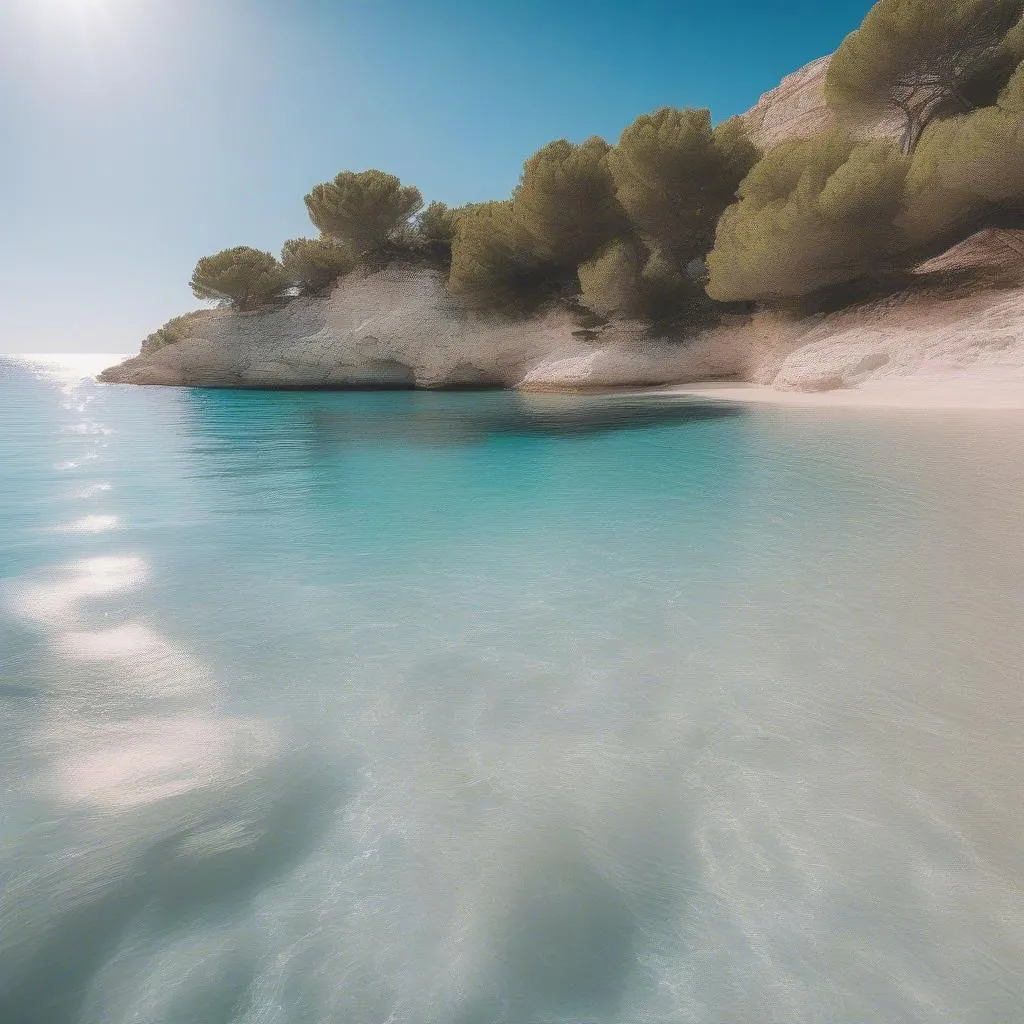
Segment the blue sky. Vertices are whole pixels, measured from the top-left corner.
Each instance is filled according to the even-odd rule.
[[[717,120],[744,111],[786,73],[834,49],[870,8],[870,0],[787,0],[721,3],[651,0],[174,0],[0,0],[0,193],[5,198],[0,263],[0,351],[128,351],[170,316],[198,305],[186,285],[197,257],[239,243],[278,251],[284,239],[312,233],[301,199],[311,186],[343,169],[383,168],[449,204],[506,196],[516,182],[523,159],[551,139],[601,135],[613,141],[635,116],[664,105],[710,107]]]

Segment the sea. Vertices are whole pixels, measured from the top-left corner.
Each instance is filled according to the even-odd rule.
[[[1024,414],[1015,412],[787,408],[635,395],[200,390],[99,385],[90,376],[116,356],[0,358],[0,1020],[5,1024],[1021,1024],[1024,1014]]]

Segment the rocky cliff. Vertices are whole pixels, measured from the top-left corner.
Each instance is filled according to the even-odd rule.
[[[854,387],[866,382],[892,378],[956,379],[966,381],[1024,381],[1024,231],[991,230],[982,232],[919,267],[903,291],[827,315],[797,319],[764,315],[750,322],[746,365],[740,374],[744,379],[786,390],[818,391]]]
[[[807,137],[836,126],[837,119],[825,100],[825,79],[831,59],[831,54],[813,62],[785,77],[776,88],[762,95],[758,103],[744,117],[750,137],[761,149],[768,149],[788,140]],[[857,124],[844,124],[859,136],[879,138],[899,138],[903,128],[897,115]]]
[[[449,296],[440,273],[423,267],[395,266],[374,274],[354,274],[340,281],[327,297],[298,299],[277,310],[248,313],[213,309],[192,315],[168,345],[166,334],[148,339],[140,355],[102,373],[103,381],[138,384],[271,387],[451,387],[484,386],[544,390],[668,384],[715,378],[735,378],[790,389],[817,390],[853,386],[873,378],[903,375],[993,375],[1024,380],[1024,231],[987,231],[922,266],[905,292],[826,316],[797,319],[768,314],[732,319],[717,328],[683,338],[650,339],[640,323],[613,323],[597,332],[581,331],[564,310],[523,322],[483,316]],[[763,148],[818,131],[834,123],[823,96],[827,56],[788,76],[745,116],[751,133]],[[865,135],[888,135],[898,130],[892,122],[860,126]]]
[[[110,382],[202,386],[386,387],[452,387],[487,386],[547,389],[652,384],[735,373],[745,326],[705,333],[685,342],[647,339],[641,323],[613,323],[599,333],[579,330],[566,311],[517,322],[478,314],[447,295],[442,274],[427,268],[396,265],[374,274],[355,274],[341,280],[327,297],[298,299],[277,310],[246,313],[215,309],[192,317],[182,340],[161,347],[147,346],[142,354],[104,372],[100,379]]]
[[[834,125],[835,120],[824,99],[824,80],[831,57],[826,56],[785,77],[778,87],[762,95],[757,105],[745,115],[746,125],[753,141],[762,149],[767,149],[789,139],[809,136]]]

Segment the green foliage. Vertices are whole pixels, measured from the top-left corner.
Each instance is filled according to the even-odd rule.
[[[610,241],[629,231],[626,216],[615,195],[615,184],[608,165],[609,144],[595,136],[577,146],[563,139],[548,144],[525,162],[520,182],[512,195],[513,216],[539,259],[570,269],[591,256]]]
[[[198,310],[174,317],[149,336],[142,342],[141,349],[142,354],[149,354],[169,345],[175,344],[189,336],[191,329],[208,314],[209,310]]]
[[[977,108],[994,105],[1016,70],[1024,60],[1024,17],[1008,30],[1008,32],[989,59],[983,61],[965,76],[960,92],[971,108]]]
[[[994,55],[996,68],[1001,69],[1003,82],[1008,82],[1024,59],[1024,13],[1022,13],[1021,18],[1011,27]]]
[[[243,246],[225,250],[199,260],[189,284],[197,298],[229,303],[243,311],[273,301],[287,286],[283,268],[270,253]]]
[[[606,246],[602,252],[579,266],[578,275],[581,288],[580,301],[582,305],[605,317],[615,315],[626,318],[642,317],[644,306],[641,287],[641,276],[644,265],[644,258],[639,243],[620,239]]]
[[[431,261],[450,266],[452,247],[457,225],[457,214],[443,202],[433,201],[417,217],[417,228],[420,241],[425,256]]]
[[[1019,120],[1024,119],[1024,55],[1021,61],[999,96],[997,103],[1001,110],[1009,117],[1013,117]]]
[[[706,295],[684,269],[691,261],[702,258],[710,247],[718,215],[735,196],[736,188],[758,157],[739,118],[713,129],[708,111],[664,110],[639,120],[625,132],[617,150],[595,137],[577,146],[562,139],[545,147],[526,162],[520,183],[507,203],[482,204],[460,212],[453,248],[450,290],[478,305],[499,310],[526,310],[551,297],[575,294],[578,280],[583,304],[598,313],[659,320],[707,306]]]
[[[604,317],[615,316],[658,323],[687,314],[692,317],[700,311],[705,314],[710,304],[701,287],[678,268],[675,261],[657,252],[650,254],[638,240],[619,239],[607,245],[601,253],[579,266],[578,273],[581,288],[579,300],[582,305]]]
[[[411,218],[422,208],[422,194],[414,186],[403,186],[398,178],[377,169],[361,172],[342,171],[331,181],[315,186],[304,199],[312,223],[326,236],[348,246],[361,258],[378,258],[394,240],[401,238]]]
[[[676,261],[662,252],[656,251],[648,258],[641,275],[641,292],[643,300],[642,317],[656,325],[684,321],[692,325],[710,322],[718,318],[702,284],[697,282],[678,266]]]
[[[842,131],[836,130],[817,137],[784,144],[769,152],[739,187],[740,201],[726,211],[719,225],[715,247],[708,259],[709,278],[708,293],[718,301],[780,300],[804,295],[869,275],[898,252],[902,241],[892,222],[902,211],[902,194],[910,161],[887,142],[859,143]]]
[[[357,261],[351,249],[325,238],[313,239],[299,238],[287,241],[283,246],[281,261],[286,279],[289,285],[298,289],[301,295],[310,295],[322,292],[331,286],[336,280],[352,271],[356,265]]]
[[[553,279],[557,279],[556,270],[537,257],[530,238],[524,234],[513,213],[511,201],[469,205],[458,211],[456,232],[453,243],[449,290],[479,308],[515,313],[528,311],[554,292]]]
[[[904,121],[903,152],[913,151],[924,128],[951,103],[963,110],[971,108],[968,95],[1006,56],[1004,45],[1008,33],[1024,12],[1023,0],[878,0],[858,30],[848,36],[830,62],[825,86],[827,101],[841,114],[853,120],[872,120],[888,112],[900,112]]]
[[[967,115],[934,124],[925,134],[915,155],[907,183],[908,209],[903,225],[913,244],[922,245],[969,226],[987,213],[993,218],[1002,212],[1024,212],[1024,67],[1023,63],[1000,94],[997,104]]]
[[[757,149],[749,142],[743,122],[736,118],[713,130],[709,111],[664,108],[651,115],[643,115],[624,131],[618,145],[609,157],[619,200],[636,230],[648,245],[682,266],[704,255],[712,246],[717,219],[735,197],[736,189],[758,158]]]

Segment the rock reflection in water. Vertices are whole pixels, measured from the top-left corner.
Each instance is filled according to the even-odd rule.
[[[389,410],[317,408],[309,415],[318,442],[348,445],[383,443],[437,446],[481,444],[503,435],[547,437],[586,436],[618,431],[634,431],[743,416],[743,408],[725,403],[608,395],[594,396],[520,395],[502,396],[492,403],[478,399],[471,406],[459,407],[458,398],[435,405],[413,406],[409,414],[397,418]]]

